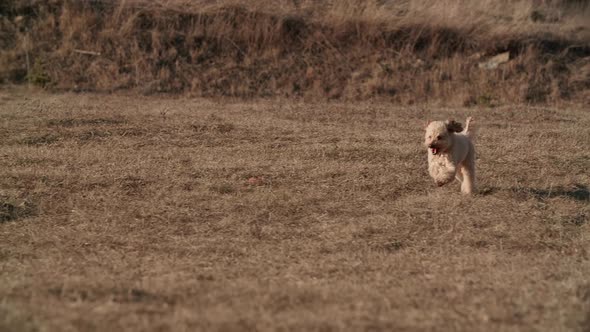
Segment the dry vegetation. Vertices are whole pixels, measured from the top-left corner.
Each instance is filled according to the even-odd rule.
[[[77,94],[50,95],[10,89],[0,95],[0,331],[152,331],[343,330],[586,331],[590,323],[590,236],[589,173],[590,114],[584,108],[510,107],[487,109],[401,108],[385,103],[303,103],[280,99],[246,102]],[[468,114],[475,116],[480,126],[478,172],[482,194],[472,197],[461,196],[456,185],[437,189],[427,174],[422,128],[424,118],[463,118]]]
[[[340,330],[587,331],[590,326],[590,173],[590,114],[585,103],[590,97],[590,6],[586,0],[409,1],[369,0],[144,1],[2,0],[0,8],[0,331],[161,331]],[[455,184],[437,189],[427,174],[422,127],[426,119],[476,117],[480,129],[477,142],[480,195],[463,197]],[[490,70],[478,66],[492,56],[509,51],[509,60]],[[11,85],[29,83],[28,89]]]
[[[129,89],[148,94],[161,92],[186,93],[196,96],[296,96],[319,100],[327,99],[364,100],[377,97],[405,104],[427,101],[437,101],[450,105],[495,105],[513,102],[537,103],[587,99],[590,85],[590,7],[587,1],[563,0],[543,1],[523,0],[445,1],[423,0],[404,1],[372,0],[313,1],[309,0],[251,1],[144,1],[4,0],[0,6],[0,80],[6,82],[31,82],[51,89],[106,92]],[[481,70],[477,64],[493,54],[510,51],[510,61],[493,70]]]

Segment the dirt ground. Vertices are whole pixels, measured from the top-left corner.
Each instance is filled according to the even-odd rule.
[[[8,88],[0,93],[0,331],[171,331],[336,330],[587,331],[590,325],[590,192],[590,115],[587,106],[564,105],[559,107],[512,106],[454,109],[424,106],[401,107],[383,103],[308,103],[282,99],[250,101],[88,94],[53,94]],[[438,189],[427,175],[422,126],[427,119],[465,119],[469,114],[477,119],[477,173],[481,194],[471,197],[461,195],[457,183]]]

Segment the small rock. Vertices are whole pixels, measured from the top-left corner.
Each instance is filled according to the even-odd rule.
[[[508,62],[510,58],[510,52],[508,51],[496,55],[490,58],[483,62],[479,63],[479,68],[484,69],[490,70],[495,69],[501,64]]]

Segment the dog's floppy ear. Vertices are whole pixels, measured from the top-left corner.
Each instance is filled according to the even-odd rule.
[[[453,132],[458,133],[463,131],[463,127],[462,124],[457,122],[453,120],[447,120],[446,123],[447,130],[450,132]]]

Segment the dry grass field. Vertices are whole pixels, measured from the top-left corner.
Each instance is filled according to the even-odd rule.
[[[590,114],[586,106],[564,105],[558,107],[506,106],[495,108],[446,108],[423,106],[401,107],[382,102],[333,103],[279,99],[243,101],[92,94],[52,94],[7,88],[0,92],[0,331],[304,331],[367,330],[433,331],[588,331],[590,324],[590,237],[589,170]],[[438,189],[428,177],[422,130],[425,119],[464,118],[470,114],[478,120],[478,177],[482,193],[472,197],[461,196],[457,183]]]
[[[50,0],[4,0],[0,2],[0,331],[385,331],[590,331],[590,111],[590,2],[577,0],[366,0]],[[481,191],[477,196],[461,196],[457,183],[438,189],[428,175],[422,129],[426,120],[454,118],[463,122],[468,115],[477,118],[477,174]]]

